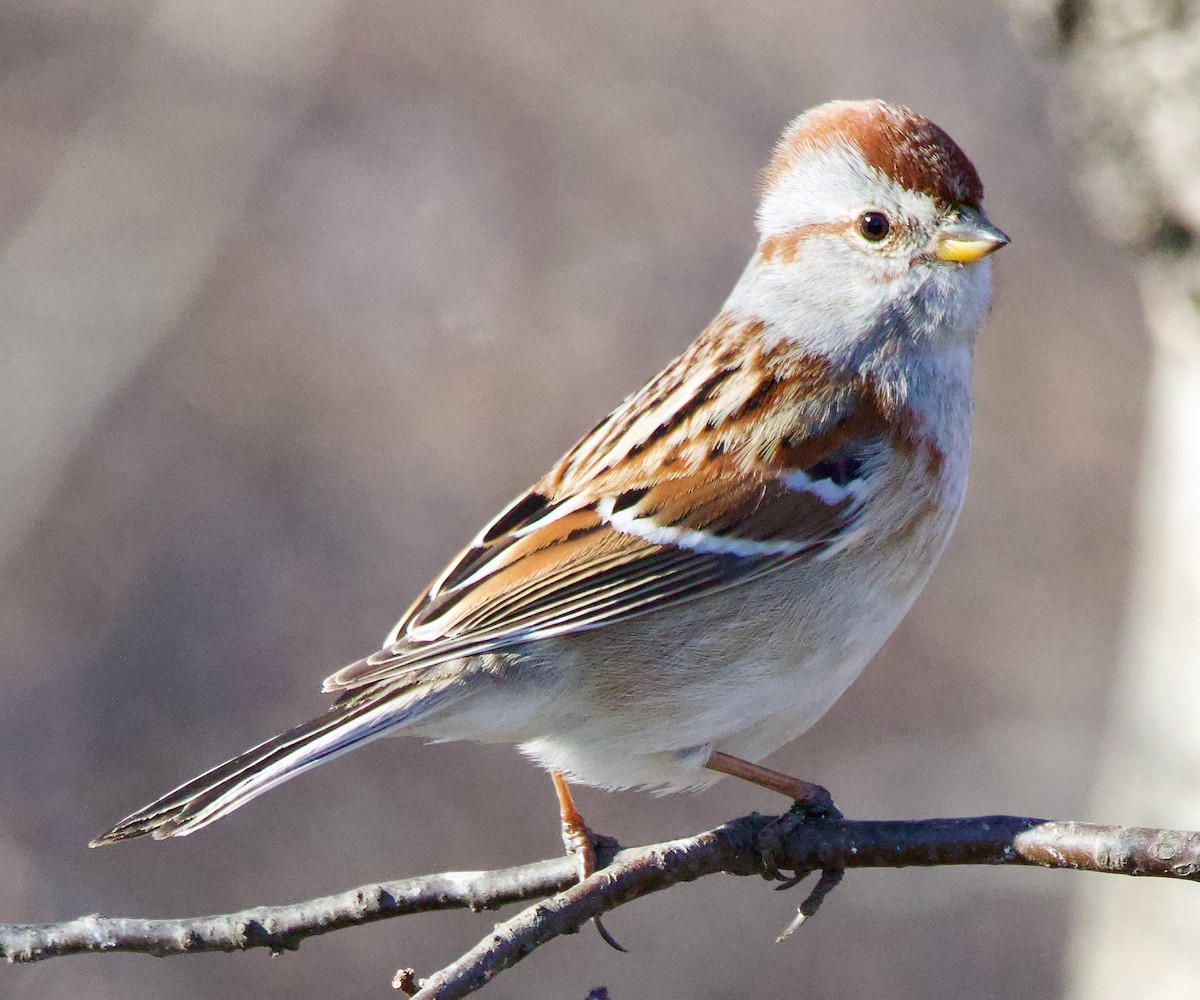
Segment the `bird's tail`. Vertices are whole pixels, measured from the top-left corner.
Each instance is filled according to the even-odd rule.
[[[404,692],[388,691],[367,700],[358,699],[269,739],[182,785],[135,812],[89,843],[93,847],[147,835],[157,839],[191,834],[231,812],[271,788],[327,760],[426,715],[454,699],[456,693],[443,688],[416,688]]]

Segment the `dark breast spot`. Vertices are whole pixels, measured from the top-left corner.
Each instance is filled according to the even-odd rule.
[[[812,480],[827,480],[840,488],[848,485],[860,476],[863,462],[859,456],[843,451],[829,455],[804,470]]]

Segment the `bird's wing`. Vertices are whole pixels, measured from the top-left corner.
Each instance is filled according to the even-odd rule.
[[[659,472],[655,478],[587,496],[576,493],[556,501],[532,490],[511,503],[450,565],[411,608],[381,651],[336,673],[325,682],[326,691],[351,692],[399,679],[401,675],[453,658],[492,652],[523,642],[607,625],[745,582],[795,560],[815,558],[854,529],[887,443],[876,437],[838,443],[808,467],[779,474],[747,476],[734,471]]]
[[[794,561],[821,558],[833,545],[849,545],[897,456],[915,455],[914,428],[863,377],[851,372],[832,372],[822,363],[761,337],[762,324],[721,318],[688,351],[585,436],[546,477],[497,516],[412,605],[378,653],[334,673],[323,687],[351,700],[443,661],[502,650],[524,642],[604,626],[746,582]]]

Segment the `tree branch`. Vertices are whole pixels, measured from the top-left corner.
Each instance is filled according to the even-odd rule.
[[[343,893],[280,906],[263,906],[220,915],[173,919],[139,919],[90,915],[59,923],[41,924],[0,924],[0,955],[12,963],[37,962],[48,958],[94,952],[138,952],[158,957],[214,951],[242,951],[263,946],[276,953],[296,949],[304,938],[407,914],[465,908],[479,911],[550,895],[576,883],[577,869],[572,859],[565,857],[497,871],[451,872],[363,886]],[[598,852],[607,862],[613,852]]]
[[[776,878],[780,868],[801,873],[842,869],[981,864],[1037,866],[1200,881],[1200,833],[1084,824],[1008,816],[902,821],[853,821],[789,816],[746,816],[695,837],[623,851],[607,840],[598,845],[599,872],[576,885],[574,860],[565,858],[490,872],[454,872],[366,886],[340,894],[278,907],[259,907],[228,914],[187,919],[148,920],[91,915],[56,924],[26,925],[0,924],[0,954],[12,962],[31,962],[68,954],[121,951],[161,956],[265,947],[273,951],[294,950],[304,938],[400,915],[455,908],[492,909],[517,901],[543,900],[496,927],[482,942],[450,966],[418,985],[411,973],[397,981],[397,986],[419,986],[419,1000],[452,1000],[472,992],[552,938],[575,931],[597,915],[653,892],[718,872]]]

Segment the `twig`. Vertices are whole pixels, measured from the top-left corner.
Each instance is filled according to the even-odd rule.
[[[60,956],[94,952],[140,952],[158,957],[214,951],[241,951],[262,946],[276,952],[296,949],[304,938],[407,914],[465,908],[479,911],[552,894],[575,883],[578,875],[571,860],[565,857],[497,871],[451,872],[364,886],[338,894],[281,906],[257,907],[226,914],[180,919],[139,919],[90,915],[59,923],[41,924],[0,924],[0,954],[11,963],[33,962]],[[600,858],[610,861],[612,851]]]
[[[260,907],[230,914],[179,920],[146,920],[89,916],[57,924],[29,925],[0,924],[0,954],[12,962],[30,962],[61,955],[113,951],[141,952],[158,956],[264,947],[277,951],[295,949],[303,938],[404,914],[455,908],[490,909],[514,902],[543,899],[507,921],[455,963],[421,983],[420,1000],[453,1000],[471,993],[553,937],[578,930],[587,920],[642,896],[717,872],[767,877],[772,866],[799,871],[975,864],[1039,866],[1131,875],[1200,880],[1200,833],[1058,822],[1008,816],[902,821],[795,820],[751,815],[695,837],[636,849],[599,851],[600,870],[578,885],[573,859],[563,858],[498,871],[448,873],[362,887],[342,894],[279,907]],[[411,989],[417,980],[411,972],[403,983]]]

